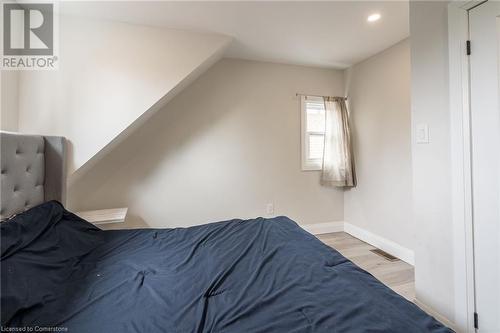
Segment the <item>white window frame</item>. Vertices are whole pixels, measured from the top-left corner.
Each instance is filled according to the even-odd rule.
[[[316,159],[308,159],[309,153],[309,135],[314,134],[324,135],[324,132],[307,132],[307,123],[306,100],[315,100],[323,102],[323,98],[314,96],[301,96],[301,165],[302,171],[321,171],[323,162],[322,158]]]

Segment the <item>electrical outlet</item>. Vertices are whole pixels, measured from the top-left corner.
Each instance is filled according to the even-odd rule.
[[[274,204],[272,203],[268,203],[266,206],[266,211],[267,215],[273,215],[274,213]]]

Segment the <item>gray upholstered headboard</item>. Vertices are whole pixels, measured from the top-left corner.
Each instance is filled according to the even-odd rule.
[[[65,204],[66,186],[66,141],[63,137],[32,135],[27,135],[0,131],[0,162],[1,166],[0,195],[0,219],[2,220],[10,216],[24,211],[41,203],[51,200],[57,200]]]

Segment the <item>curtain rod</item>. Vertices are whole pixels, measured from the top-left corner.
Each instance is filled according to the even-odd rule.
[[[348,96],[342,97],[330,96],[316,95],[310,94],[296,93],[296,96],[309,96],[325,98],[325,97],[328,98],[344,98],[346,101],[348,98]]]

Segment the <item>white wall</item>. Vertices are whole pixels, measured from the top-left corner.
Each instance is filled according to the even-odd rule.
[[[410,1],[411,60],[412,78],[412,124],[413,130],[418,123],[427,123],[430,131],[430,144],[412,144],[414,217],[416,229],[415,266],[416,294],[418,300],[436,310],[453,322],[454,318],[454,287],[453,232],[451,202],[451,172],[450,119],[448,97],[449,86],[448,77],[448,57],[447,2],[430,2]]]
[[[70,189],[69,205],[74,210],[128,206],[130,210],[126,226],[117,223],[116,227],[144,226],[163,227],[186,226],[239,217],[246,218],[266,215],[266,203],[275,203],[275,215],[286,215],[303,224],[336,221],[343,219],[343,191],[319,186],[319,172],[302,172],[300,162],[300,104],[296,92],[325,95],[343,95],[343,71],[237,60],[223,59],[174,99],[121,145],[97,164],[93,171],[74,184]]]
[[[59,69],[52,71],[23,71],[20,77],[19,92],[19,128],[21,132],[64,136],[70,140],[69,173],[79,169],[121,133],[128,128],[157,102],[206,62],[214,61],[213,56],[219,54],[230,41],[229,37],[149,27],[116,22],[61,16],[60,21],[59,37],[60,41]]]
[[[344,204],[344,220],[349,223],[396,243],[412,251],[415,245],[412,209],[411,133],[410,104],[410,43],[408,39],[346,70],[346,83],[351,115],[358,187],[345,191]]]
[[[0,129],[8,131],[18,131],[18,81],[19,75],[18,71],[0,71],[0,83],[1,87],[0,106]]]

